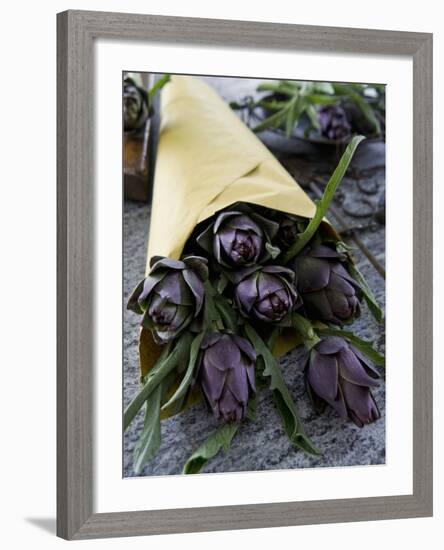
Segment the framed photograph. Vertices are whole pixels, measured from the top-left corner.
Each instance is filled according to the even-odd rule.
[[[58,513],[58,534],[65,540],[430,516],[432,510],[432,39],[430,34],[76,11],[58,14]]]

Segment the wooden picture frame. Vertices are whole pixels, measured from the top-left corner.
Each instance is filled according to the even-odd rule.
[[[80,11],[68,11],[58,14],[58,106],[58,253],[57,450],[57,534],[66,539],[78,539],[297,525],[428,516],[432,515],[432,88],[432,34],[421,33],[325,27]],[[93,400],[94,242],[92,238],[94,224],[93,146],[93,43],[97,38],[134,39],[181,44],[232,45],[239,47],[341,52],[406,56],[413,59],[413,194],[413,252],[413,317],[414,323],[413,366],[413,494],[392,496],[327,500],[108,513],[93,513]]]

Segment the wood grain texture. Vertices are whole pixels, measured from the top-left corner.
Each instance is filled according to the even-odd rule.
[[[57,448],[57,534],[66,539],[75,539],[250,528],[427,516],[432,514],[432,137],[432,35],[423,33],[354,29],[112,13],[69,11],[58,15],[58,255]],[[414,236],[414,383],[413,454],[414,464],[413,495],[351,499],[98,514],[93,513],[93,410],[94,306],[94,211],[92,110],[93,106],[93,41],[98,38],[135,39],[161,43],[199,44],[274,49],[347,52],[352,53],[412,56],[413,60],[414,110]]]
[[[133,39],[146,40],[150,42],[237,46],[270,49],[293,49],[315,51],[330,51],[355,53],[403,55],[413,55],[421,46],[428,34],[422,33],[365,29],[300,25],[200,18],[192,18],[138,14],[81,11],[70,11],[82,27],[94,37],[121,39]]]
[[[92,430],[93,426],[92,395],[93,367],[93,287],[94,243],[91,236],[94,232],[93,169],[91,152],[93,148],[92,119],[92,36],[80,25],[76,24],[77,18],[71,12],[58,15],[58,283],[58,320],[57,409],[58,463],[57,488],[58,492],[57,517],[57,533],[64,538],[72,538],[92,514]]]
[[[413,319],[413,456],[414,468],[413,487],[415,498],[421,501],[429,516],[433,514],[433,345],[433,157],[433,45],[432,36],[430,34],[413,56],[413,204]]]

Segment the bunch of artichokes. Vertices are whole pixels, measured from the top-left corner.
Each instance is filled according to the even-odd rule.
[[[268,383],[271,390],[285,430],[293,444],[312,454],[319,452],[303,430],[296,408],[273,353],[277,342],[285,338],[304,343],[309,355],[304,369],[307,392],[318,412],[328,406],[342,418],[349,419],[360,427],[379,419],[380,413],[371,391],[376,385],[379,374],[369,357],[381,358],[367,343],[341,327],[353,323],[361,314],[362,300],[368,298],[368,288],[354,266],[347,247],[320,225],[304,240],[310,224],[303,218],[245,203],[235,203],[197,226],[185,245],[182,259],[152,257],[148,275],[137,286],[128,302],[128,308],[141,317],[142,330],[148,331],[160,348],[160,357],[143,381],[141,391],[125,412],[125,427],[129,424],[145,402],[156,399],[159,407],[157,419],[147,419],[144,433],[150,435],[149,429],[160,431],[160,410],[179,412],[189,405],[192,397],[200,394],[219,427],[208,439],[198,457],[198,468],[221,448],[227,446],[242,421],[254,418],[257,392]],[[148,450],[141,443],[136,450],[138,466],[157,450],[161,438],[144,436]],[[331,112],[328,124],[339,132],[339,114]]]
[[[148,276],[136,287],[127,307],[142,316],[141,325],[151,331],[156,342],[162,345],[176,341],[184,332],[203,335],[196,360],[193,385],[200,387],[204,399],[219,422],[238,422],[246,418],[248,401],[256,393],[257,353],[242,328],[248,323],[261,335],[295,327],[295,313],[323,326],[340,326],[353,322],[361,313],[362,289],[348,270],[351,260],[348,254],[337,250],[333,241],[323,242],[320,234],[285,266],[279,264],[279,257],[294,243],[301,228],[301,219],[279,212],[268,212],[261,208],[241,203],[218,213],[197,229],[185,249],[192,251],[180,260],[153,258]],[[323,339],[310,350],[310,359],[306,369],[307,388],[314,402],[328,404],[342,416],[351,418],[359,426],[378,418],[378,410],[369,389],[375,385],[375,372],[369,362],[343,338],[337,336]],[[217,308],[228,308],[235,321],[234,326],[226,325]],[[215,291],[222,280],[225,284],[222,292]]]

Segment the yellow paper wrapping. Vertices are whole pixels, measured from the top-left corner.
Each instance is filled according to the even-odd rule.
[[[161,127],[157,154],[147,260],[147,273],[151,256],[159,255],[178,259],[188,238],[197,224],[212,216],[216,212],[240,200],[311,219],[315,212],[315,205],[303,190],[272,154],[217,94],[212,88],[198,78],[186,76],[172,76],[171,81],[163,88],[161,102]],[[159,352],[148,330],[142,328],[140,342],[140,367],[143,376],[152,368]],[[273,352],[277,357],[295,346],[297,342],[294,336],[286,333],[277,343]]]
[[[185,243],[196,225],[220,210],[240,200],[310,218],[315,214],[315,205],[273,155],[237,116],[225,102],[204,82],[198,78],[185,76],[174,76],[162,91],[160,137],[157,154],[147,268],[151,257],[157,255],[179,258]]]

